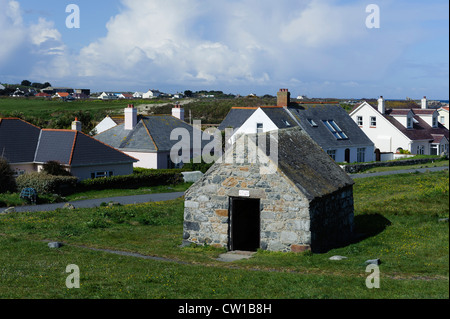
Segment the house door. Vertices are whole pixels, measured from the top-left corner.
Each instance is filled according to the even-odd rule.
[[[345,152],[345,162],[350,163],[350,149],[346,149]]]
[[[381,161],[381,153],[380,149],[376,149],[375,152],[376,161],[378,162]]]
[[[229,250],[233,251],[237,250],[246,251],[256,251],[260,246],[260,199],[230,198],[230,207],[229,238]]]

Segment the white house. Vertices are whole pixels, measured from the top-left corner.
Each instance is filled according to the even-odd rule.
[[[278,94],[277,106],[245,107],[239,107],[233,108],[219,127],[220,131],[229,128],[233,128],[234,132],[229,142],[234,142],[241,134],[252,134],[290,128],[299,126],[331,157],[337,162],[365,162],[374,160],[374,144],[352,120],[343,108],[336,104],[330,103],[307,103],[299,104],[290,102],[290,94],[286,89],[282,89]]]
[[[98,99],[107,100],[114,100],[118,99],[118,97],[115,93],[109,92],[103,92],[103,93],[99,95]]]
[[[139,99],[143,97],[144,93],[142,92],[135,92],[133,95],[134,98],[139,98]]]
[[[448,152],[449,130],[439,123],[438,118],[439,114],[437,110],[433,109],[429,109],[426,97],[422,99],[420,108],[402,109],[386,109],[385,100],[382,96],[378,100],[378,105],[374,106],[365,101],[354,108],[350,114],[352,118],[364,132],[374,143],[377,151],[383,153],[396,153],[402,150],[406,150],[413,154],[435,155]]]
[[[0,86],[0,90],[5,90],[5,88],[1,83]]]
[[[171,154],[172,149],[178,145],[180,141],[171,139],[172,135],[178,131],[183,131],[189,133],[189,161],[200,156],[201,156],[203,147],[210,142],[201,140],[204,135],[201,131],[184,122],[184,111],[181,107],[177,106],[172,110],[172,115],[138,116],[136,107],[129,105],[124,111],[124,116],[121,124],[117,124],[95,136],[96,139],[121,151],[139,160],[134,165],[137,167],[153,169],[164,169],[177,167],[181,163],[177,163],[178,157],[173,162]],[[202,144],[197,146],[193,139],[199,136]],[[112,125],[110,119],[105,119],[104,125]],[[188,161],[184,156],[184,162]]]
[[[445,106],[447,107],[442,107],[437,110],[439,115],[439,123],[448,129],[450,128],[449,123],[449,106]]]
[[[149,91],[143,94],[142,97],[144,99],[148,99],[155,98],[161,96],[161,92],[157,90],[149,90]]]

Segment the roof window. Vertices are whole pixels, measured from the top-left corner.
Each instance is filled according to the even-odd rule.
[[[348,137],[340,128],[335,122],[334,120],[324,120],[323,122],[324,124],[330,131],[335,137],[336,139],[341,140],[348,139]]]

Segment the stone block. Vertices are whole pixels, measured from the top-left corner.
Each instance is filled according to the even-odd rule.
[[[185,208],[191,208],[198,209],[199,207],[199,203],[194,201],[185,201]]]
[[[216,211],[215,209],[215,214],[221,217],[228,217],[228,210],[222,209],[217,209]]]
[[[202,178],[204,174],[202,172],[198,171],[193,171],[195,172],[182,172],[183,178],[185,182],[196,182]]]

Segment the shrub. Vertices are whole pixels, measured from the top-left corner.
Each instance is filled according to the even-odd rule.
[[[5,158],[1,157],[0,158],[0,193],[5,193],[9,191],[13,192],[16,191],[17,187],[16,182],[14,176],[14,172],[11,168],[8,162]]]
[[[181,183],[184,181],[180,170],[155,170],[151,171],[143,172],[122,176],[115,176],[104,178],[90,179],[84,180],[79,183],[79,187],[83,190],[92,190],[115,189],[136,189],[142,187],[150,187],[164,185],[172,185]]]
[[[59,176],[72,176],[72,174],[65,169],[64,168],[59,162],[55,161],[49,161],[43,165],[43,171],[48,174],[50,175]]]
[[[29,187],[34,188],[39,194],[43,194],[47,193],[52,194],[66,194],[71,192],[76,189],[78,179],[77,177],[65,176],[55,176],[40,172],[41,173],[34,172],[32,173],[28,173],[18,177],[16,181],[18,189],[21,189]]]

